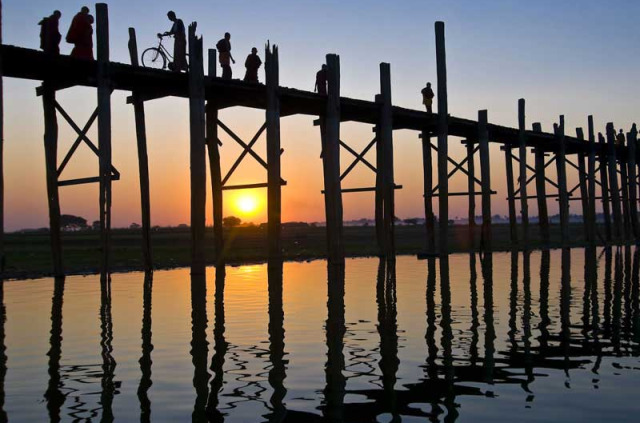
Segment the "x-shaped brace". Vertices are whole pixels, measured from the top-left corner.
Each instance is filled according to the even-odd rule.
[[[362,151],[360,154],[359,154],[345,143],[341,140],[339,141],[340,145],[353,155],[355,156],[355,159],[342,174],[339,179],[343,180],[352,170],[357,164],[357,163],[361,161],[369,168],[375,173],[377,173],[377,169],[368,161],[364,157],[368,152],[375,144],[378,138],[374,138]]]
[[[463,166],[466,164],[470,157],[468,156],[466,157],[459,163],[447,156],[447,160],[454,165],[454,169],[447,174],[447,179],[449,179],[458,171],[462,172],[468,176],[471,176],[467,170]],[[436,185],[431,191],[431,195],[436,194],[439,188],[439,185]],[[474,176],[473,178],[476,183],[482,186],[482,181]],[[480,149],[478,144],[473,151],[471,158]],[[438,148],[434,145],[430,144],[432,149],[438,152]]]
[[[99,157],[100,153],[98,147],[88,138],[87,133],[97,118],[98,113],[98,109],[96,108],[82,129],[78,126],[64,109],[60,105],[57,101],[54,101],[54,106],[61,115],[76,133],[77,133],[78,137],[72,145],[69,151],[65,156],[60,166],[57,171],[57,176],[60,177],[60,176],[80,144],[83,140],[87,146]],[[111,169],[112,177],[119,180],[120,174],[112,164]]]
[[[560,187],[554,181],[550,179],[545,175],[544,180],[549,183],[556,188]],[[546,164],[545,162],[543,169],[545,169],[553,163],[556,159],[554,155]],[[535,179],[536,175],[532,175],[525,183],[527,185],[533,181]],[[525,166],[530,170],[534,172],[536,172],[535,168],[534,168],[528,164]],[[512,158],[518,162],[519,164],[520,162],[519,158],[514,155],[510,153]],[[514,196],[518,194],[521,190],[521,188],[519,188],[514,192]]]

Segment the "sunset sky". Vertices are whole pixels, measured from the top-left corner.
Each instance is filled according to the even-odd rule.
[[[155,34],[171,28],[165,12],[172,9],[187,24],[196,20],[206,48],[213,48],[226,30],[232,34],[232,52],[238,63],[233,67],[234,78],[243,78],[245,58],[255,46],[263,59],[266,40],[280,46],[280,85],[312,91],[315,74],[328,52],[340,54],[342,96],[372,100],[379,89],[379,62],[391,63],[393,104],[422,110],[420,90],[428,80],[436,87],[433,21],[442,20],[446,22],[449,111],[454,116],[477,119],[477,109],[488,109],[490,122],[517,126],[517,99],[527,99],[527,127],[538,120],[548,133],[560,113],[566,116],[567,133],[574,135],[576,126],[586,127],[588,113],[594,115],[598,132],[608,120],[628,131],[639,110],[640,46],[640,2],[583,0],[576,2],[501,0],[412,1],[334,0],[211,1],[115,0],[109,2],[112,60],[128,63],[127,28],[136,27],[139,51],[158,43]],[[42,105],[35,93],[36,83],[5,78],[5,154],[6,230],[48,226],[44,165]],[[151,186],[152,225],[175,225],[189,222],[189,152],[188,101],[168,98],[146,103]],[[312,116],[294,116],[281,119],[282,172],[289,185],[283,188],[283,221],[324,221],[319,129],[313,126]],[[139,192],[133,108],[125,103],[127,92],[115,92],[112,98],[113,126],[113,162],[123,176],[114,185],[113,220],[116,228],[140,221]],[[61,29],[63,37],[74,14],[86,3],[94,11],[94,4],[73,0],[12,0],[3,2],[3,42],[37,49],[39,32],[38,21],[56,8],[62,10]],[[417,132],[394,131],[396,183],[405,186],[396,196],[396,215],[401,218],[423,217],[421,148]],[[265,190],[225,192],[225,216],[234,215],[258,223],[266,220]],[[90,221],[98,218],[98,186],[61,187],[61,213],[83,216]],[[82,128],[96,105],[95,89],[73,88],[58,93],[58,100]],[[237,108],[221,111],[220,118],[247,142],[264,122],[264,111]],[[493,213],[506,214],[503,152],[492,144],[492,188],[499,192],[493,199]],[[97,175],[98,159],[84,145],[65,171],[61,179]],[[344,194],[345,220],[373,216],[373,193]],[[372,139],[371,126],[345,122],[340,137],[358,151]],[[266,182],[266,172],[249,157],[230,180],[229,184]],[[374,173],[361,166],[343,181],[343,187],[374,186]],[[224,174],[240,152],[239,146],[223,134],[221,151]],[[59,162],[76,136],[60,116]],[[451,199],[451,217],[466,216],[466,198]],[[450,155],[461,160],[464,151],[458,139],[450,136]],[[466,190],[466,178],[461,174],[450,182],[450,191]],[[342,169],[351,163],[352,156],[342,149]],[[263,136],[255,148],[264,158],[266,151]],[[211,224],[211,206],[208,192],[207,224]],[[62,40],[62,54],[68,54],[72,48]],[[572,202],[571,213],[580,213],[578,202]],[[252,200],[258,203],[254,212],[246,205]],[[550,201],[550,212],[557,212],[556,201]],[[97,143],[95,126],[88,136]],[[530,202],[531,214],[537,214],[534,200]],[[375,160],[375,148],[367,157]],[[570,182],[577,178],[570,170]],[[264,81],[264,69],[258,75]]]

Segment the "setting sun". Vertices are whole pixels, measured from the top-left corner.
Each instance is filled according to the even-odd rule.
[[[251,214],[255,212],[258,207],[258,199],[254,196],[245,195],[240,197],[236,200],[236,206],[239,212],[245,214]]]

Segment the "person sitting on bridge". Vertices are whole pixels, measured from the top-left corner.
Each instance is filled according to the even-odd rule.
[[[625,136],[622,129],[620,129],[619,132],[616,137],[616,145],[624,146],[625,144]]]
[[[258,83],[258,70],[262,64],[261,60],[257,54],[257,48],[253,47],[251,51],[251,54],[247,56],[245,63],[246,71],[244,81]]]
[[[39,23],[41,27],[40,34],[40,47],[45,53],[58,56],[60,52],[59,46],[61,39],[61,35],[59,31],[59,21],[62,13],[56,9],[51,16],[43,18]]]
[[[421,90],[421,93],[423,97],[423,103],[426,107],[426,109],[427,113],[431,114],[432,113],[432,109],[433,99],[435,95],[431,87],[431,83],[429,81],[426,85],[426,87]]]
[[[66,37],[66,41],[71,44],[75,44],[71,53],[71,57],[93,60],[94,59],[93,54],[93,18],[89,13],[89,8],[84,6],[79,13],[75,15],[73,19]]]
[[[223,70],[222,78],[228,80],[232,79],[232,70],[230,64],[231,62],[235,64],[235,61],[231,54],[231,47],[230,40],[231,36],[229,32],[226,32],[223,39],[219,40],[215,47],[218,49],[219,57],[219,62]]]
[[[185,27],[183,21],[177,18],[174,11],[169,11],[167,14],[168,19],[173,23],[171,30],[159,35],[160,36],[173,36],[174,38],[173,62],[169,64],[169,69],[178,72],[183,70],[187,71],[187,67],[186,53],[187,45]]]
[[[314,92],[317,92],[322,95],[327,95],[327,65],[323,64],[321,68],[316,75],[316,80],[314,90]]]

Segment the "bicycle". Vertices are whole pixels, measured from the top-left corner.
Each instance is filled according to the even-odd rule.
[[[157,34],[159,41],[158,47],[150,47],[143,51],[142,56],[142,63],[143,67],[145,67],[164,70],[168,68],[171,69],[171,65],[174,58],[169,52],[162,44],[163,38],[164,36],[161,34]]]

